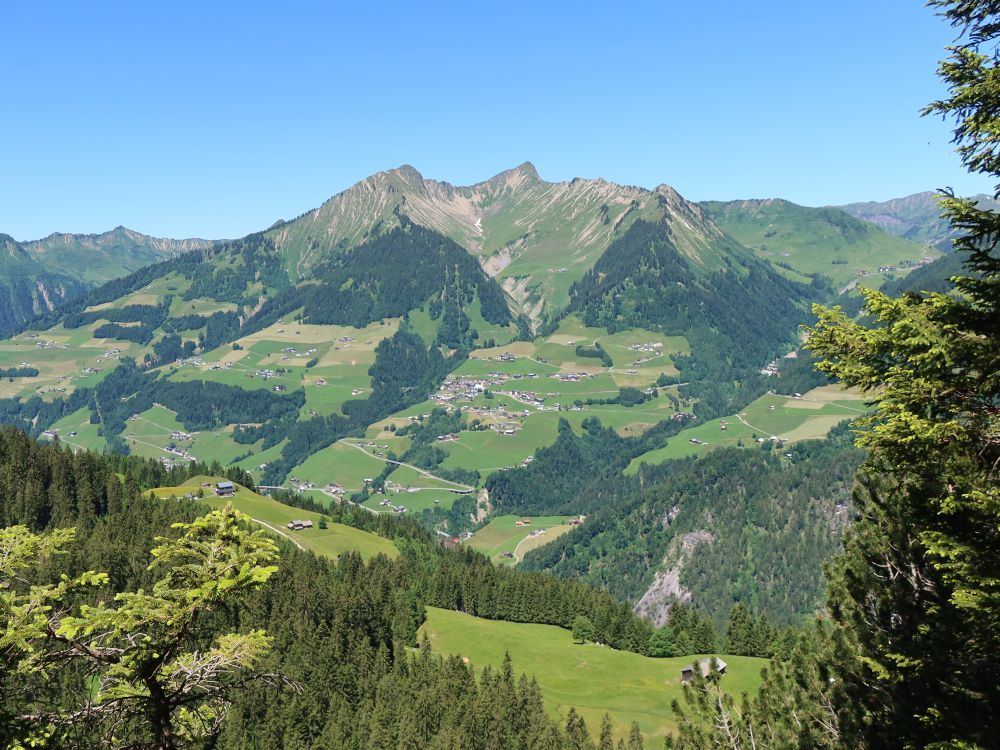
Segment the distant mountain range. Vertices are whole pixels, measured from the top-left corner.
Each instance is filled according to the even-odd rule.
[[[179,240],[155,238],[121,227],[101,234],[77,234],[55,233],[39,240],[20,242],[5,234],[0,235],[0,334],[8,333],[21,323],[79,296],[90,289],[161,260],[189,251],[211,247],[211,241],[196,239]]]
[[[855,203],[837,207],[851,215],[871,223],[894,235],[933,246],[943,252],[949,251],[955,234],[948,223],[941,216],[937,192],[927,191],[887,201]],[[979,194],[972,197],[985,209],[996,210],[1000,207],[999,203],[987,195]]]
[[[669,223],[678,252],[708,267],[716,264],[715,251],[724,232],[766,259],[805,278],[820,271],[841,285],[872,259],[884,264],[915,256],[917,249],[903,240],[947,250],[952,233],[939,216],[934,192],[927,192],[881,203],[857,203],[839,207],[810,208],[779,200],[691,203],[665,184],[651,189],[620,185],[599,178],[552,182],[544,181],[530,161],[467,187],[425,178],[409,165],[372,175],[295,219],[279,222],[263,233],[274,243],[292,282],[311,277],[320,264],[407,220],[448,237],[477,258],[485,271],[498,281],[517,309],[538,327],[570,302],[569,288],[593,267],[603,252],[637,220]],[[26,243],[2,235],[6,253],[0,263],[0,332],[100,284],[182,252],[210,247],[212,240],[155,238],[122,227],[97,235],[59,233]]]

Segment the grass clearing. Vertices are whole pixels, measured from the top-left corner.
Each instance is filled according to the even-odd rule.
[[[743,412],[689,427],[669,439],[665,446],[648,452],[634,459],[625,470],[625,474],[634,474],[642,463],[655,464],[671,459],[700,454],[717,447],[731,446],[755,447],[762,440],[771,441],[772,436],[789,443],[803,440],[824,438],[831,428],[845,420],[857,418],[867,412],[862,396],[838,386],[823,386],[798,397],[766,394],[748,405]]]
[[[505,515],[493,517],[487,525],[475,532],[467,544],[471,547],[487,555],[496,562],[514,565],[529,551],[543,545],[574,529],[568,523],[574,516],[555,516],[533,517]],[[530,520],[530,524],[521,526],[516,524],[522,520]],[[503,553],[511,553],[514,557],[505,557]],[[537,533],[544,528],[544,533]]]
[[[392,542],[382,537],[341,524],[329,522],[327,529],[320,529],[316,526],[321,518],[320,514],[284,505],[268,497],[260,495],[240,485],[236,485],[237,491],[232,497],[216,497],[213,488],[216,482],[221,481],[218,477],[197,476],[176,487],[165,487],[152,490],[153,495],[161,498],[180,497],[197,494],[200,490],[204,492],[203,502],[214,508],[221,508],[228,502],[232,502],[233,506],[272,532],[320,555],[335,559],[345,551],[356,551],[365,561],[380,553],[393,558],[398,555],[398,550]],[[297,531],[286,528],[286,524],[293,519],[312,520],[314,528]],[[206,483],[212,486],[201,487]]]
[[[664,736],[677,728],[670,707],[672,700],[682,700],[681,668],[693,661],[693,657],[656,659],[592,644],[575,644],[568,630],[554,626],[491,621],[456,612],[427,607],[427,620],[421,629],[436,652],[464,656],[478,669],[502,666],[505,653],[509,653],[515,673],[524,672],[536,676],[547,707],[553,716],[563,718],[571,705],[585,719],[592,736],[598,733],[602,717],[607,712],[614,721],[619,738],[626,735],[633,720],[638,723],[648,747],[661,747]],[[760,686],[760,672],[768,660],[750,657],[722,656],[729,666],[721,684],[732,694],[755,693]]]

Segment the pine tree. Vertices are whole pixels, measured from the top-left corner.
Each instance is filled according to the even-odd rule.
[[[597,750],[614,750],[613,726],[609,714],[604,714],[601,724],[600,736]]]
[[[955,279],[953,293],[890,297],[876,291],[864,291],[868,324],[852,321],[839,309],[820,309],[808,346],[823,358],[820,369],[870,394],[876,412],[860,421],[858,443],[869,451],[855,499],[857,515],[832,579],[829,600],[832,618],[858,651],[837,664],[849,695],[837,710],[840,729],[848,743],[872,747],[988,747],[997,742],[993,717],[1000,714],[996,653],[1000,653],[1000,405],[1000,259],[997,255],[1000,216],[946,192],[942,205],[953,227],[963,235],[954,244],[965,257],[966,275]],[[931,0],[960,34],[939,70],[950,96],[929,106],[927,112],[956,118],[955,141],[964,164],[972,171],[1000,179],[1000,150],[995,134],[1000,128],[1000,62],[994,53],[1000,38],[1000,7],[987,0]]]
[[[731,610],[726,624],[725,647],[728,653],[739,655],[756,655],[756,638],[755,625],[751,614],[742,603],[737,603]]]
[[[584,643],[588,641],[593,640],[595,631],[593,622],[589,618],[584,615],[579,615],[573,620],[572,634],[573,640],[579,643]]]

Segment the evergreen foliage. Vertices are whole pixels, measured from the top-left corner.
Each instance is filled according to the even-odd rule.
[[[768,449],[717,449],[703,457],[669,461],[657,466],[644,466],[636,476],[604,476],[582,486],[569,502],[548,507],[541,502],[552,495],[525,483],[524,497],[532,502],[515,506],[517,513],[588,513],[585,525],[526,555],[521,567],[545,571],[605,588],[617,597],[636,602],[653,583],[661,567],[680,564],[680,585],[692,594],[692,601],[721,627],[734,604],[740,603],[780,624],[789,625],[812,613],[823,598],[822,563],[838,552],[854,475],[862,454],[850,448],[846,430],[840,428],[829,440],[802,443],[789,448],[791,459]],[[498,484],[490,499],[500,508],[514,498],[508,485]],[[566,450],[568,462],[574,454]]]
[[[67,543],[67,557],[30,554],[30,577],[40,583],[56,580],[61,571],[85,587],[66,600],[71,606],[90,605],[64,621],[67,635],[112,648],[101,627],[89,632],[85,622],[103,623],[116,615],[153,635],[153,641],[126,641],[127,664],[142,664],[158,638],[184,630],[184,641],[204,645],[195,655],[172,650],[153,664],[152,683],[172,684],[200,664],[218,665],[221,654],[205,648],[235,646],[234,636],[253,646],[225,651],[242,668],[275,676],[266,682],[241,680],[238,694],[218,689],[237,685],[214,678],[209,689],[231,706],[210,746],[221,748],[269,747],[456,748],[534,747],[567,748],[588,733],[580,720],[563,729],[548,717],[535,681],[514,675],[509,664],[477,674],[457,657],[441,659],[424,642],[414,654],[403,648],[415,644],[423,603],[460,609],[471,614],[570,625],[580,614],[594,622],[595,639],[620,647],[639,647],[649,639],[648,626],[605,593],[545,576],[496,567],[473,550],[445,551],[413,520],[375,516],[357,508],[335,506],[329,510],[331,521],[362,525],[393,537],[402,554],[395,561],[379,556],[366,563],[350,552],[334,563],[284,545],[278,572],[254,566],[249,556],[200,558],[237,582],[221,587],[198,581],[199,555],[223,542],[252,555],[253,548],[231,528],[219,535],[206,520],[189,525],[200,511],[196,502],[159,500],[143,496],[142,487],[180,479],[151,461],[109,455],[71,454],[57,445],[39,446],[18,430],[0,429],[0,524]],[[58,723],[80,700],[95,709],[88,669],[72,667],[55,672],[31,672],[29,681],[0,680],[0,737],[5,745],[51,725],[58,729],[58,747],[86,748],[100,745],[102,722]],[[212,715],[197,709],[177,715],[173,743],[142,740],[159,732],[158,716],[141,708],[154,699],[140,690],[127,722],[115,722],[121,742],[151,747],[202,747],[196,735],[211,732],[226,706],[211,699]],[[231,602],[183,626],[185,611],[225,597]],[[169,570],[164,578],[145,552],[158,543]],[[167,599],[186,590],[198,593],[167,605]],[[121,682],[104,682],[101,689],[118,693]],[[107,578],[87,578],[89,570],[105,570]],[[119,597],[117,608],[106,603],[119,592],[136,592]],[[43,703],[45,717],[24,708]],[[262,630],[270,640],[267,654],[261,647]],[[632,746],[641,748],[641,737],[633,730]],[[168,690],[167,699],[179,699],[185,693]],[[111,667],[122,680],[124,665]],[[73,540],[62,528],[76,527]],[[171,522],[188,524],[169,532]]]
[[[719,270],[700,269],[675,249],[669,224],[637,221],[609,247],[590,271],[571,288],[570,310],[580,312],[586,325],[604,327],[611,333],[636,327],[661,331],[670,335],[683,334],[690,344],[692,354],[673,357],[685,384],[680,393],[698,399],[699,416],[716,417],[739,398],[740,384],[794,342],[796,327],[804,318],[803,301],[820,296],[819,290],[785,279],[764,262],[733,252],[738,261],[727,260],[727,268]]]

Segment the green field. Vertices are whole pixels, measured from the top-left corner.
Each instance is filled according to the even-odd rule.
[[[179,486],[159,488],[151,492],[160,498],[196,496],[200,489],[204,494],[203,501],[213,507],[222,507],[228,502],[258,523],[276,534],[291,541],[301,548],[335,559],[343,552],[352,551],[359,553],[365,561],[379,554],[396,557],[399,552],[392,542],[382,537],[341,524],[330,522],[327,529],[320,529],[315,526],[321,518],[320,514],[284,505],[239,485],[235,495],[228,498],[216,497],[211,486],[202,488],[202,484],[208,483],[213,485],[221,479],[217,477],[196,476]],[[297,531],[287,529],[286,524],[293,519],[313,520],[314,528]]]
[[[427,607],[427,620],[420,631],[428,637],[434,651],[446,654],[458,654],[468,659],[478,670],[486,666],[500,667],[506,652],[510,654],[515,673],[524,672],[536,676],[548,709],[555,716],[563,717],[571,706],[586,720],[592,735],[596,735],[604,713],[610,714],[620,736],[625,734],[633,721],[637,721],[649,748],[660,748],[664,736],[676,728],[670,706],[674,699],[682,700],[680,669],[693,661],[692,657],[656,659],[592,644],[581,645],[573,642],[570,632],[560,627],[486,620],[461,613]],[[752,657],[724,656],[729,668],[721,683],[731,694],[752,693],[759,688],[761,671],[767,660]]]
[[[766,395],[752,402],[742,413],[688,427],[669,439],[665,446],[638,456],[627,467],[625,474],[634,474],[642,463],[657,464],[666,460],[701,454],[716,447],[735,446],[752,447],[763,440],[773,442],[772,436],[789,443],[802,440],[823,438],[834,426],[845,420],[854,419],[866,413],[865,403],[862,397],[837,386],[821,386],[797,398],[777,395]],[[702,441],[696,445],[691,440]]]
[[[495,561],[507,564],[515,564],[529,551],[550,542],[573,529],[567,522],[575,517],[563,516],[529,517],[509,515],[493,517],[487,525],[475,532],[467,544],[471,547],[485,554]],[[532,524],[525,526],[516,526],[517,520],[530,520]],[[545,533],[529,538],[530,533],[545,528]],[[514,558],[504,557],[503,552],[514,553]]]

